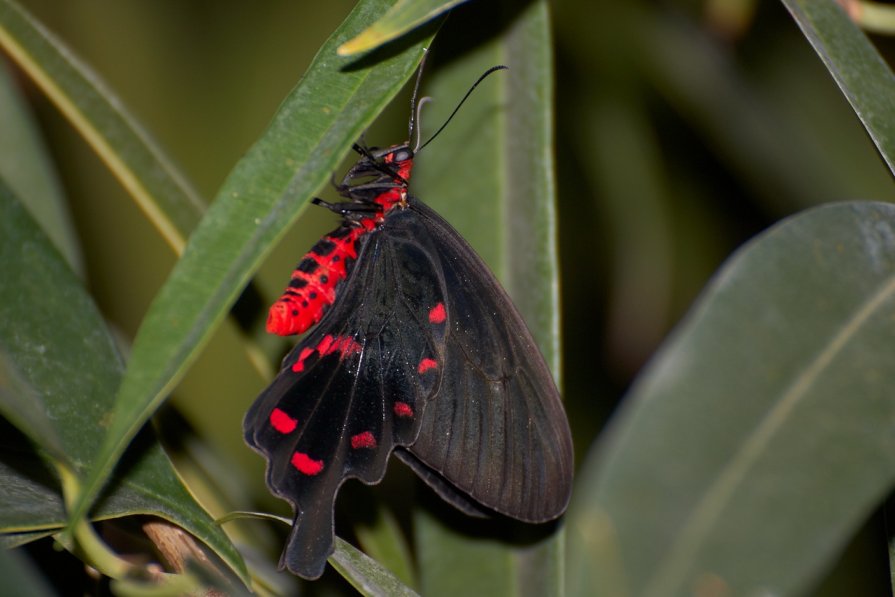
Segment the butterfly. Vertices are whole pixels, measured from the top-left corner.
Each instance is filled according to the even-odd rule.
[[[280,372],[256,400],[244,418],[245,442],[267,459],[266,481],[271,491],[294,506],[295,520],[279,566],[307,579],[319,578],[334,547],[334,503],[341,484],[352,477],[370,485],[382,480],[391,453],[405,463],[447,501],[473,517],[500,514],[533,524],[555,519],[563,513],[570,498],[573,469],[572,440],[560,397],[549,370],[518,310],[480,257],[447,221],[408,191],[416,152],[408,142],[381,149],[353,145],[360,157],[336,187],[343,202],[313,201],[342,216],[341,225],[317,242],[295,267],[286,290],[270,309],[267,330],[281,336],[308,332],[283,360]],[[423,147],[439,134],[473,90],[486,77],[504,66],[488,69],[469,90],[452,115]],[[416,118],[416,89],[412,99],[411,140]]]

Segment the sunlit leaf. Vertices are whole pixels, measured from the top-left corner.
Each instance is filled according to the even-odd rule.
[[[417,27],[436,18],[440,15],[467,0],[398,0],[387,13],[355,37],[338,47],[338,54],[344,56],[356,54],[376,48],[395,39]]]

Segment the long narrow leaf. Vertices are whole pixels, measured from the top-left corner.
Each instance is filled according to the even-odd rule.
[[[178,254],[182,252],[187,237],[198,222],[205,206],[203,201],[182,177],[155,144],[126,111],[111,90],[59,40],[12,0],[0,0],[0,45],[29,75],[93,148],[158,229],[167,242]]]
[[[840,5],[834,0],[782,0],[834,78],[876,145],[890,170],[895,174],[895,78],[891,70],[864,33],[850,20]]]
[[[16,282],[0,285],[0,411],[8,421],[0,419],[0,533],[20,533],[61,529],[66,521],[62,492],[53,469],[65,468],[77,475],[86,475],[102,442],[102,431],[113,413],[113,400],[123,372],[123,364],[98,309],[56,249],[13,194],[0,181],[0,278]],[[147,434],[122,460],[113,481],[90,515],[96,519],[152,514],[171,520],[203,540],[246,579],[241,559],[226,537],[186,491],[158,443]]]
[[[416,597],[416,593],[378,563],[340,538],[336,538],[337,547],[335,552],[329,560],[350,583],[363,595],[373,597]]]
[[[559,369],[559,316],[552,142],[552,64],[547,3],[535,2],[500,15],[500,9],[468,17],[495,27],[503,18],[508,24],[502,36],[479,46],[441,72],[437,83],[425,91],[436,99],[433,106],[427,106],[423,120],[434,129],[451,110],[455,102],[487,67],[505,63],[510,70],[494,74],[477,88],[467,104],[437,140],[423,150],[418,157],[413,192],[434,207],[454,225],[491,266],[514,299],[557,377]],[[561,587],[559,534],[527,549],[494,540],[475,539],[426,514],[417,518],[422,593],[427,595],[472,594],[558,594]],[[461,15],[455,14],[450,26],[460,23]]]
[[[68,262],[74,271],[83,277],[84,273],[83,259],[59,179],[51,164],[50,156],[35,119],[28,109],[21,90],[4,65],[0,65],[0,177],[23,202]]]

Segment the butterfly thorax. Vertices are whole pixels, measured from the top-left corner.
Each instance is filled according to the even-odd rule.
[[[339,228],[326,235],[306,253],[293,271],[288,287],[268,311],[267,332],[283,336],[303,333],[320,320],[327,309],[335,301],[338,286],[348,275],[358,255],[358,246],[365,236],[379,228],[392,210],[407,208],[408,184],[413,164],[413,152],[406,143],[381,149],[368,149],[355,144],[354,149],[362,156],[336,187],[345,202],[334,204],[328,204],[320,200],[316,202],[342,215],[343,220]]]
[[[372,148],[368,149],[356,144],[354,148],[362,157],[345,175],[337,190],[348,202],[336,206],[348,221],[369,217],[381,223],[388,212],[395,207],[405,208],[407,204],[407,189],[412,170],[414,154],[406,143],[380,149]],[[377,210],[371,214],[371,208]]]

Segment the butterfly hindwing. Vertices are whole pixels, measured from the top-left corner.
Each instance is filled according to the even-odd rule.
[[[430,261],[434,248],[407,235],[408,230],[386,226],[369,234],[359,246],[357,263],[339,289],[338,298],[317,326],[290,352],[274,382],[257,399],[245,418],[246,442],[268,458],[267,479],[270,489],[293,505],[297,517],[280,565],[306,578],[318,578],[333,547],[333,505],[339,487],[349,477],[376,484],[384,474],[389,454],[395,446],[409,446],[417,437],[426,403],[437,393],[442,374],[446,322],[443,316],[443,285],[437,279],[437,264]]]

